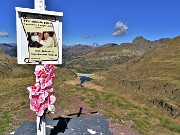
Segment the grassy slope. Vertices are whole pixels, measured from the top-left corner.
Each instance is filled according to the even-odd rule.
[[[179,121],[180,107],[180,83],[179,79],[180,69],[180,37],[176,37],[166,44],[144,55],[138,60],[130,62],[113,67],[98,74],[103,77],[97,83],[105,87],[107,91],[110,91],[120,95],[122,95],[118,98],[123,97],[129,101],[129,99],[136,102],[140,104],[152,108],[147,112],[142,112],[142,116],[148,117],[145,119],[138,116],[139,120],[135,120],[138,117],[131,118],[137,122],[142,122],[142,124],[147,126],[150,121],[150,118],[156,117],[160,122],[160,124],[154,128],[151,129],[151,126],[148,127],[149,129],[154,130],[157,128],[162,126],[162,132],[164,132],[164,126],[172,132],[180,132],[180,125]],[[151,103],[154,101],[155,105],[161,108],[165,109],[162,111],[166,111],[171,114],[168,116],[160,110],[155,108]],[[144,132],[146,129],[141,126],[137,129]],[[161,101],[164,106],[159,105],[159,102],[156,105],[156,101]],[[146,114],[151,114],[151,111],[155,111],[154,116],[150,115],[150,116]],[[173,107],[173,112],[171,112],[171,109],[167,107]],[[163,121],[169,119],[169,123],[165,122]],[[174,116],[172,119],[170,115]],[[169,124],[168,126],[165,124]]]
[[[67,69],[62,68],[58,68],[56,71],[58,74],[53,84],[54,86],[54,94],[57,98],[55,105],[57,109],[56,115],[66,115],[70,113],[75,113],[79,111],[79,107],[83,107],[86,112],[97,111],[103,114],[108,118],[113,118],[113,122],[117,123],[121,123],[128,126],[127,121],[133,121],[132,127],[138,131],[143,134],[168,134],[178,134],[180,131],[177,120],[173,119],[162,110],[158,110],[155,108],[149,108],[145,103],[137,99],[146,99],[147,93],[140,95],[134,92],[133,88],[130,84],[136,87],[140,85],[138,83],[145,86],[143,80],[148,77],[146,75],[151,68],[147,69],[144,66],[144,64],[140,64],[143,59],[148,58],[148,54],[138,62],[132,65],[133,61],[125,64],[114,67],[100,74],[103,78],[98,83],[105,87],[102,91],[98,91],[94,89],[76,87],[76,86],[65,84],[64,81],[74,79],[75,75]],[[1,53],[2,58],[0,62],[0,68],[1,68],[7,71],[0,70],[1,71],[0,96],[1,101],[0,106],[0,134],[8,134],[21,124],[23,121],[30,120],[35,120],[35,113],[29,110],[28,90],[25,88],[35,82],[35,78],[33,74],[34,67],[29,65],[27,66],[18,66],[15,60]],[[153,72],[152,76],[149,76],[153,85],[154,83],[152,77],[161,74],[156,72]],[[159,80],[156,87],[158,88],[160,83],[164,84],[164,79],[161,83],[161,79],[157,79]],[[7,63],[11,69],[6,68]],[[149,57],[148,61],[150,64],[151,57]],[[141,73],[137,79],[137,74]],[[158,50],[156,55],[160,54]],[[142,66],[142,70],[138,69]],[[10,71],[14,72],[12,75]],[[173,72],[174,76],[176,74]],[[145,59],[145,63],[147,62]],[[140,102],[133,102],[138,101]]]
[[[139,89],[143,91],[149,91],[151,95],[152,93],[152,89],[156,90],[155,93],[160,91],[164,93],[166,89],[168,94],[168,89],[172,91],[173,90],[178,89],[180,86],[179,78],[180,70],[180,37],[177,37],[167,44],[160,47],[155,50],[148,53],[144,55],[138,60],[113,67],[106,71],[101,73],[101,76],[106,77],[105,82],[107,83],[107,87],[115,84],[118,86],[116,87],[121,86],[125,88],[130,88],[135,87],[137,88],[132,90],[138,90],[138,87],[140,87]],[[178,106],[179,99],[178,98],[174,100],[177,101]],[[144,86],[145,88],[142,87]]]
[[[136,50],[136,46],[134,44],[129,44],[129,45],[115,46],[111,46],[99,48],[88,53],[82,56],[80,60],[79,61],[75,61],[72,66],[78,71],[76,72],[89,72],[91,73],[95,71],[100,71],[108,68],[114,65],[121,64],[133,58],[139,57],[142,53]],[[130,50],[129,47],[130,45],[133,46]]]
[[[29,107],[29,103],[28,92],[27,87],[35,83],[35,77],[33,73],[34,71],[35,66],[33,65],[19,65],[16,63],[16,59],[4,54],[3,52],[0,52],[0,101],[1,99],[0,106],[0,135],[8,134],[17,128],[23,121],[34,120],[35,120],[36,116],[34,112],[30,111]],[[73,73],[67,69],[59,68],[58,67],[56,71],[58,74],[58,76],[54,84],[58,90],[60,84],[64,81],[71,79],[75,77],[74,73]],[[57,98],[57,104],[59,99],[58,100]]]

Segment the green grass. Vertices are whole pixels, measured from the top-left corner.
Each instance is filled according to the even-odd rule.
[[[94,89],[90,89],[85,87],[80,87],[67,84],[64,81],[75,79],[76,75],[67,68],[57,68],[55,72],[59,73],[53,83],[54,92],[53,93],[57,98],[55,105],[57,109],[57,112],[55,116],[65,116],[72,113],[77,113],[82,106],[84,111],[87,113],[90,111],[97,111],[106,116],[107,119],[113,119],[113,123],[126,124],[122,122],[128,120],[133,122],[132,128],[133,128],[140,133],[145,135],[161,133],[167,135],[178,135],[180,132],[180,123],[176,120],[179,118],[174,118],[169,115],[163,110],[147,104],[150,100],[157,99],[168,100],[178,104],[179,99],[171,100],[169,98],[172,94],[172,90],[178,89],[180,85],[179,82],[179,47],[176,42],[171,42],[172,45],[169,49],[168,45],[158,48],[154,51],[147,54],[139,61],[134,61],[116,66],[98,74],[102,79],[93,82],[105,88],[101,92]],[[24,121],[35,120],[35,112],[30,111],[29,106],[29,101],[27,87],[35,82],[35,76],[33,75],[34,67],[32,66],[18,66],[15,61],[0,52],[0,56],[4,60],[0,62],[0,77],[1,81],[0,86],[0,134],[8,134],[19,126]],[[93,68],[100,69],[104,65],[97,63]],[[168,83],[166,90],[163,86]],[[141,86],[141,90],[137,91],[139,86]],[[117,51],[113,47],[111,51]],[[80,65],[78,68],[82,68]],[[106,55],[102,52],[103,55]],[[178,96],[177,92],[176,96]]]
[[[91,108],[105,115],[107,119],[112,118],[120,123],[123,123],[120,121],[125,120],[132,120],[134,123],[133,128],[139,132],[146,135],[146,134],[150,134],[151,131],[155,131],[158,132],[160,131],[165,133],[178,134],[179,131],[178,126],[176,123],[174,123],[168,115],[163,113],[163,111],[159,111],[158,109],[149,109],[149,107],[138,103],[131,100],[126,100],[125,98],[118,94],[113,92],[114,91],[104,91],[100,92],[96,90],[92,89],[78,87],[71,85],[67,85],[66,83],[66,87],[71,90],[62,90],[64,96],[61,99],[64,101],[63,104],[69,102],[70,108],[77,111],[77,113],[79,108],[74,108],[73,104],[71,107],[71,103],[81,103],[83,102]],[[160,123],[156,125],[151,125],[150,123],[151,119],[157,119],[161,122]],[[97,104],[102,102],[108,104],[104,106],[100,106]],[[66,102],[67,99],[67,95],[69,99],[70,98],[72,99],[67,101]]]
[[[111,118],[115,121],[119,123],[123,120],[131,120],[135,123],[133,126],[134,129],[143,134],[147,134],[151,131],[159,131],[160,129],[164,132],[172,133],[173,134],[178,134],[179,130],[178,126],[174,123],[171,120],[166,114],[161,115],[161,112],[158,112],[158,110],[149,109],[145,106],[124,97],[116,90],[116,94],[113,90],[96,91],[98,90],[64,84],[64,80],[70,80],[75,78],[74,74],[66,69],[59,68],[57,69],[58,75],[53,84],[54,91],[53,94],[58,98],[55,104],[58,109],[68,111],[71,113],[78,112],[80,106],[76,105],[83,102],[87,107],[97,111],[105,115],[107,119]],[[0,99],[3,99],[1,103],[0,114],[0,133],[4,134],[5,133],[9,133],[19,126],[23,121],[27,121],[29,116],[25,113],[29,112],[32,118],[35,118],[35,113],[29,110],[28,92],[26,88],[34,82],[34,75],[31,76],[25,79],[26,78],[7,78],[1,79],[0,90]],[[149,124],[150,119],[155,118],[160,121],[160,124],[155,126]],[[102,102],[108,104],[104,106],[100,106],[97,104]],[[9,125],[14,125],[14,127],[7,128]],[[56,114],[59,115],[68,115],[66,114]]]
[[[9,134],[13,131],[18,127],[19,127],[22,122],[32,120],[36,121],[35,120],[36,117],[35,112],[30,111],[29,106],[29,94],[27,88],[29,86],[30,86],[35,83],[34,66],[30,65],[18,65],[12,59],[12,63],[10,57],[3,54],[0,54],[3,58],[3,61],[0,61],[0,69],[1,69],[0,74],[0,81],[1,79],[0,88],[0,101],[1,99],[0,106],[1,106],[0,111],[0,135]],[[59,73],[58,74],[54,83],[55,90],[58,90],[60,85],[61,84],[66,80],[71,79],[75,77],[74,73],[70,71],[67,69],[61,68],[57,68],[55,72]],[[5,62],[11,62],[7,65],[12,68],[12,70],[6,68],[2,66],[1,65],[4,65]],[[8,69],[7,70],[9,71],[4,71]]]

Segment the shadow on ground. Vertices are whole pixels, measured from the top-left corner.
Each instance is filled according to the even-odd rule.
[[[58,117],[60,118],[55,118],[52,120],[58,120],[58,122],[56,126],[54,126],[54,128],[50,131],[50,135],[58,135],[58,133],[64,133],[67,128],[67,126],[69,122],[71,119],[72,118],[68,118]]]

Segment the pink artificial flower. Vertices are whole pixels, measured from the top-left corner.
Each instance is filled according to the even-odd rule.
[[[43,89],[43,91],[50,93],[53,92],[53,88],[49,87],[45,88],[47,89]]]
[[[39,116],[42,116],[44,114],[44,110],[50,106],[51,105],[50,102],[51,104],[50,100],[50,96],[48,96],[45,100],[40,106],[38,110],[37,112],[36,110],[36,114]]]
[[[51,76],[51,78],[53,81],[56,75],[56,73],[52,73]]]
[[[35,69],[34,75],[35,74],[37,77],[44,78],[47,76],[45,69],[46,70],[43,66],[39,65],[37,65]]]
[[[45,102],[45,99],[48,97],[49,93],[48,92],[44,92],[40,94],[37,102],[40,104]]]
[[[31,86],[27,88],[29,92],[30,104],[30,108],[33,112],[34,110],[38,116],[42,116],[47,108],[50,108],[50,110],[53,110],[53,107],[55,110],[55,107],[53,105],[56,99],[55,96],[48,94],[52,92],[53,92],[52,83],[56,74],[54,73],[53,72],[55,68],[55,66],[50,64],[45,64],[44,66],[40,65],[38,65],[36,66],[34,74],[36,75],[36,84]]]
[[[44,109],[40,108],[38,109],[40,110],[36,111],[36,113],[38,116],[42,116],[44,113]]]
[[[39,76],[39,75],[43,73],[42,71],[45,71],[45,67],[42,65],[36,65],[35,69],[34,74]]]
[[[50,103],[51,105],[54,104],[55,100],[56,102],[56,97],[52,95],[50,95]]]
[[[27,88],[29,92],[30,95],[39,95],[39,91],[41,88],[40,87],[40,83],[36,83],[36,84],[31,86]]]
[[[40,103],[39,105],[38,100],[39,96],[37,95],[33,95],[31,99],[30,100],[30,109],[33,111],[38,111],[38,110],[40,106]]]
[[[44,66],[45,68],[48,73],[53,73],[51,72],[55,70],[55,66],[51,64],[45,64]]]
[[[45,79],[46,80],[41,81],[41,89],[44,89],[52,86],[52,80],[50,78],[49,80]]]

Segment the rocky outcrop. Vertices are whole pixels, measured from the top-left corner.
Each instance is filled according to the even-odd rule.
[[[180,117],[180,110],[178,106],[168,101],[166,101],[162,99],[155,99],[151,101],[151,103],[159,108],[161,108],[167,112],[174,117]]]
[[[157,47],[158,46],[162,45],[170,41],[172,39],[168,38],[163,38],[158,40],[152,41],[148,40],[141,36],[137,37],[131,42],[136,45],[137,49],[138,49],[143,52],[146,52]]]

